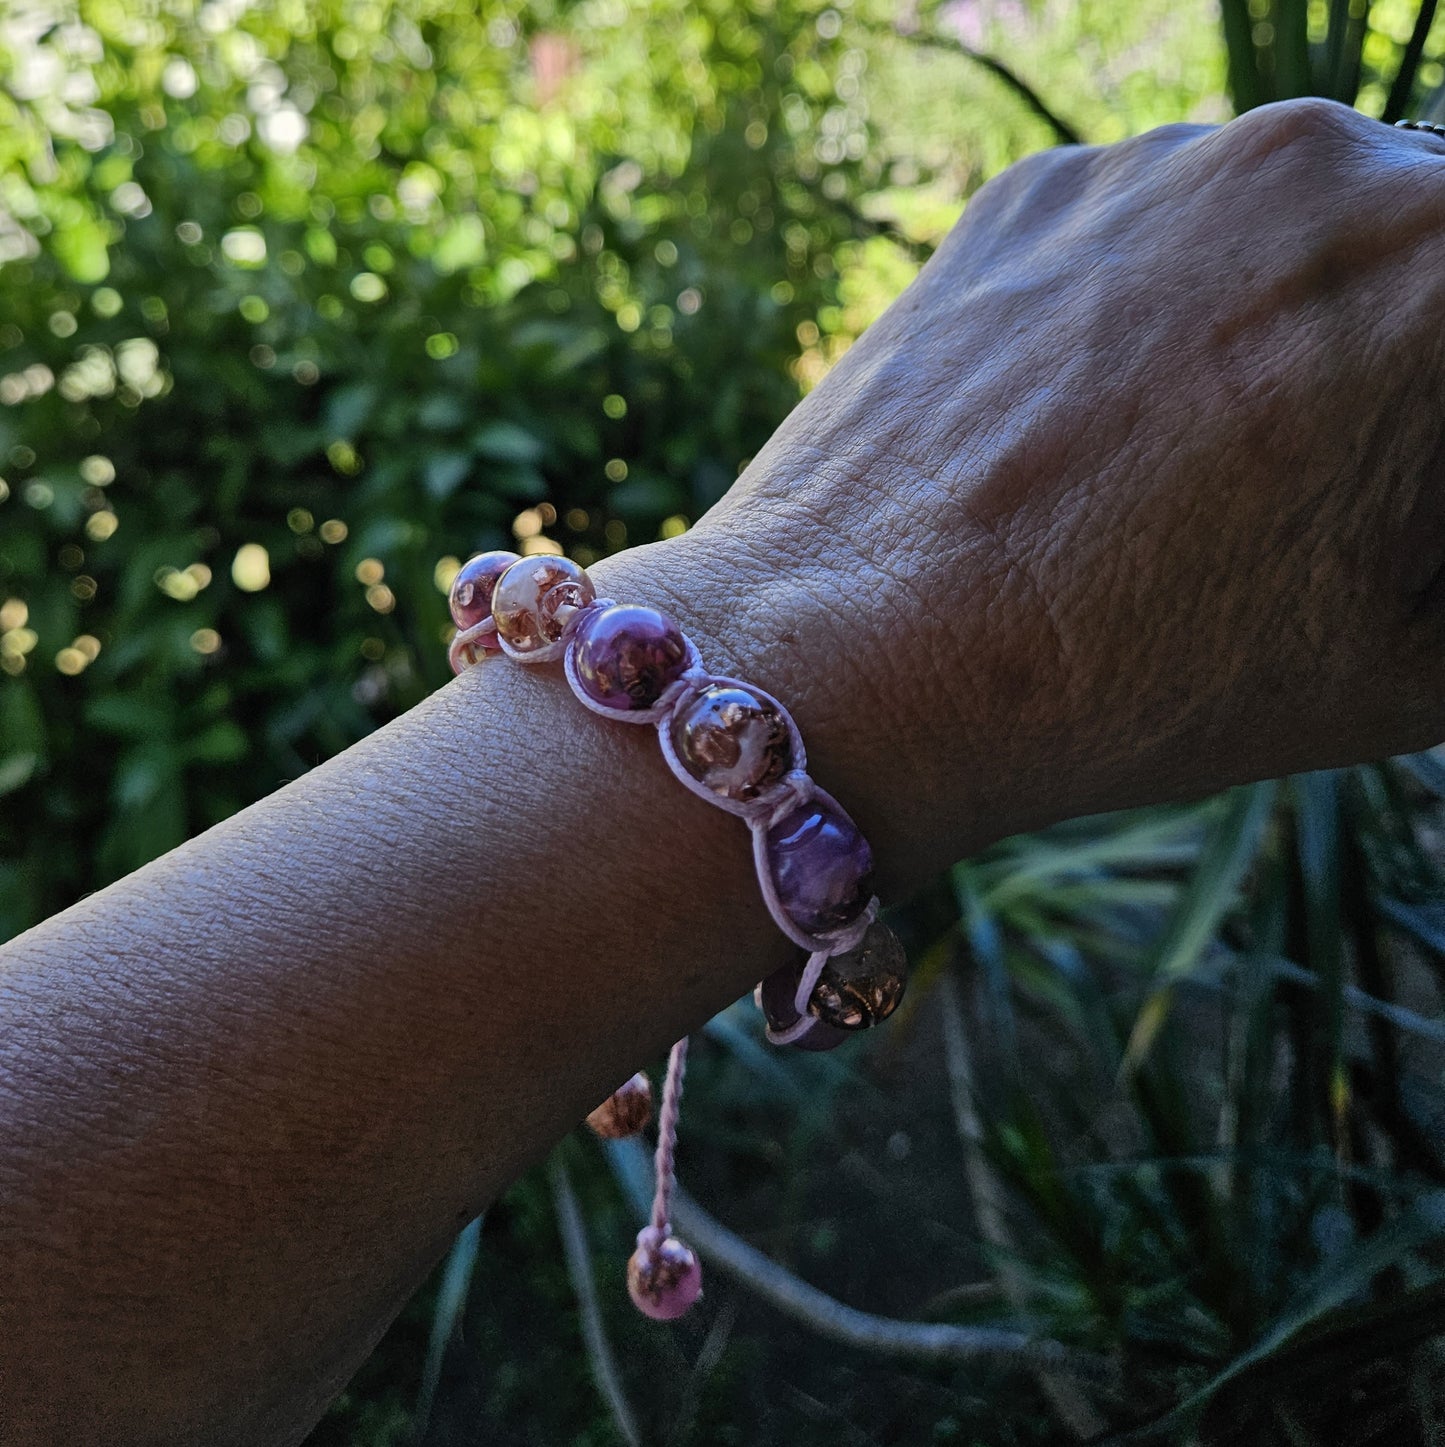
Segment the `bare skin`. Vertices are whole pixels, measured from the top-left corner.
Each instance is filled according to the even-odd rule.
[[[714,666],[757,680],[793,706],[817,777],[851,809],[874,843],[890,898],[989,839],[1074,814],[1426,746],[1445,736],[1445,141],[1396,132],[1323,102],[1268,107],[1218,131],[1172,128],[1117,147],[1036,156],[986,187],[918,281],[793,415],[720,506],[686,537],[622,555],[594,571],[604,592],[671,608]],[[645,732],[609,725],[577,707],[554,670],[485,666],[298,783],[0,950],[0,1400],[7,1443],[296,1443],[463,1223],[634,1069],[788,956],[757,899],[742,829],[675,786]]]

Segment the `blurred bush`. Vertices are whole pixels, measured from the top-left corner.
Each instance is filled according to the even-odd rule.
[[[85,23],[7,22],[9,85],[0,102],[4,264],[0,266],[0,608],[0,936],[8,935],[181,841],[341,748],[442,681],[447,571],[475,548],[565,548],[582,560],[681,527],[718,497],[796,399],[799,335],[825,356],[816,318],[839,306],[840,252],[881,232],[856,206],[884,168],[862,105],[839,97],[863,59],[835,27],[787,8],[758,24],[728,5],[595,6],[560,32],[544,11],[334,1],[258,8],[209,3],[191,25],[96,5]]]

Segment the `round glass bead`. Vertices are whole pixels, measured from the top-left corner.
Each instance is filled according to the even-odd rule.
[[[768,1027],[779,1034],[792,1027],[800,1019],[794,1003],[799,982],[808,957],[804,955],[795,963],[776,970],[762,981],[758,993],[758,1001]],[[849,1034],[818,1019],[805,1034],[791,1043],[792,1048],[818,1052],[830,1050],[843,1043]]]
[[[901,942],[889,927],[876,920],[853,950],[831,957],[825,964],[809,1000],[807,1010],[823,1024],[842,1031],[857,1031],[876,1025],[892,1014],[901,1000],[906,985],[907,961]]]
[[[733,800],[750,801],[778,781],[793,765],[792,736],[781,710],[771,701],[740,685],[713,685],[700,690],[680,706],[674,718],[671,735],[674,752],[688,774],[717,795]]]
[[[607,1139],[618,1139],[636,1135],[647,1125],[652,1113],[652,1092],[648,1075],[639,1071],[587,1116],[587,1125],[600,1137]]]
[[[498,550],[477,554],[463,564],[452,583],[449,599],[450,614],[459,630],[472,628],[490,617],[493,593],[498,579],[513,564],[520,561],[519,554]]]
[[[571,615],[595,599],[595,588],[585,571],[569,558],[546,554],[521,559],[508,567],[495,584],[491,605],[499,637],[518,653],[533,653],[560,640]]]
[[[815,797],[789,810],[767,830],[765,852],[777,897],[788,916],[806,935],[824,935],[857,920],[871,897],[873,862],[871,849],[851,819],[840,808],[821,798]]]
[[[647,1316],[661,1320],[671,1320],[683,1315],[701,1294],[701,1269],[695,1253],[677,1238],[668,1236],[655,1245],[640,1243],[628,1262],[627,1279],[629,1293],[635,1305]]]
[[[578,627],[573,648],[573,661],[579,686],[591,701],[621,712],[651,709],[668,686],[687,668],[687,645],[679,627],[663,613],[649,607],[623,604],[591,610]]]

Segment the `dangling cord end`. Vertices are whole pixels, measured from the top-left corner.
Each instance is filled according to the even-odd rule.
[[[670,1201],[675,1179],[675,1152],[678,1121],[689,1041],[686,1037],[672,1046],[664,1085],[655,1158],[655,1190],[649,1223],[637,1236],[637,1247],[628,1264],[628,1288],[634,1304],[645,1314],[656,1319],[669,1320],[684,1314],[701,1293],[701,1270],[693,1250],[670,1234]]]

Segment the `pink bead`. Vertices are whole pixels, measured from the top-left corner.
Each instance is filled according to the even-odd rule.
[[[650,709],[687,667],[687,645],[679,627],[663,613],[649,607],[619,604],[590,611],[577,628],[572,656],[578,683],[587,697],[605,707],[624,712]]]
[[[674,752],[685,770],[712,792],[730,800],[749,801],[777,782],[793,765],[793,742],[784,716],[771,701],[749,689],[735,684],[713,684],[697,692],[679,707],[673,721],[671,735]]]
[[[460,631],[471,628],[490,616],[493,593],[498,579],[514,563],[520,560],[517,553],[500,550],[476,554],[466,562],[457,573],[450,591],[449,606],[453,620]]]
[[[567,558],[545,554],[521,559],[508,567],[497,582],[490,603],[500,638],[518,653],[532,653],[559,641],[572,615],[596,597],[595,587],[583,568]]]
[[[653,1228],[646,1228],[639,1235],[637,1247],[629,1261],[627,1273],[628,1289],[634,1303],[645,1315],[657,1320],[672,1320],[684,1314],[701,1294],[701,1269],[695,1253],[677,1238],[669,1236],[659,1241]]]
[[[600,1137],[607,1139],[618,1139],[636,1135],[647,1125],[652,1113],[652,1094],[650,1082],[645,1072],[638,1072],[587,1116],[587,1125]]]

